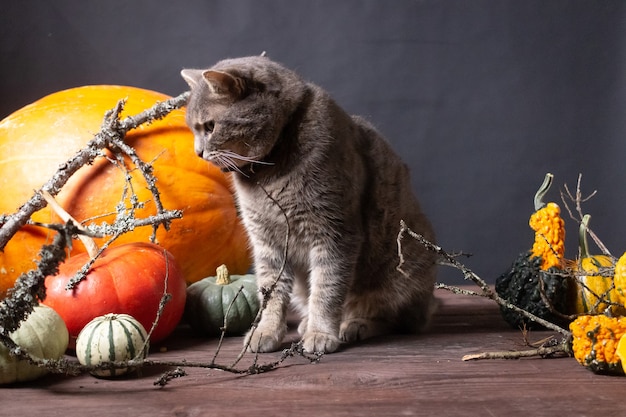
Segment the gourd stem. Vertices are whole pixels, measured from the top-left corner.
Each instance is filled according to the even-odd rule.
[[[534,199],[534,205],[535,211],[539,210],[547,204],[542,200],[547,193],[551,187],[553,178],[553,174],[547,173],[542,184],[536,193]]]
[[[228,270],[226,266],[226,265],[223,264],[216,268],[216,284],[219,285],[227,285],[231,283]]]
[[[81,224],[72,217],[54,198],[51,194],[44,190],[41,190],[41,195],[53,211],[65,222],[72,221],[79,230],[84,230]],[[99,248],[96,243],[91,237],[84,234],[78,234],[78,237],[85,247],[91,259],[95,258],[99,252]]]
[[[589,221],[591,217],[589,214],[585,214],[581,222],[579,229],[579,241],[580,259],[584,259],[590,257],[589,252],[587,235],[588,225]]]

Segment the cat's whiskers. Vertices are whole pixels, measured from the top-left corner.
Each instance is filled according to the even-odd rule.
[[[212,156],[212,160],[213,160],[219,164],[217,165],[227,168],[227,170],[232,171],[236,171],[242,174],[244,173],[239,169],[239,168],[235,162],[234,160],[233,160],[229,157],[220,153],[219,153]]]
[[[225,150],[227,151],[220,151],[220,154],[229,157],[233,159],[237,159],[243,161],[253,163],[265,165],[274,165],[274,163],[265,161],[259,160],[259,157],[255,156],[250,157],[248,156],[243,156],[234,152]]]
[[[255,157],[250,157],[241,155],[231,151],[225,150],[220,151],[216,151],[212,152],[210,156],[211,160],[215,161],[217,164],[226,168],[230,171],[236,171],[245,177],[249,177],[239,166],[235,161],[238,160],[251,163],[252,164],[273,165],[273,163],[268,162],[259,160]]]

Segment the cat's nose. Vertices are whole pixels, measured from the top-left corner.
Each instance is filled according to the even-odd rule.
[[[206,159],[204,153],[205,155],[205,150],[201,143],[197,140],[196,140],[194,144],[194,149],[196,154],[200,157],[204,159]]]
[[[210,161],[212,158],[211,152],[204,150],[196,152],[198,155],[198,156],[205,160]]]
[[[214,153],[206,149],[197,149],[196,147],[196,154],[201,158],[207,161],[213,162],[215,156]]]

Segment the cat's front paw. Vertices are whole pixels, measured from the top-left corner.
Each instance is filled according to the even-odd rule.
[[[302,338],[301,343],[304,351],[310,353],[331,353],[337,350],[341,342],[335,335],[327,333],[317,332],[305,332]]]
[[[386,333],[386,328],[384,323],[366,319],[350,319],[341,323],[339,333],[340,340],[347,343],[351,343],[369,338],[375,336]]]
[[[281,348],[284,332],[276,331],[264,331],[260,328],[258,328],[253,331],[249,331],[244,340],[244,346],[247,346],[249,351],[261,353],[278,351]]]

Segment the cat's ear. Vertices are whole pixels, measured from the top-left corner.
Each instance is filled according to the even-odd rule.
[[[244,79],[230,74],[226,72],[210,70],[207,70],[202,73],[202,76],[207,83],[212,93],[219,95],[229,96],[233,98],[240,98],[246,94],[246,83]]]
[[[198,83],[202,80],[202,76],[203,70],[187,69],[183,69],[180,74],[181,74],[182,78],[187,82],[190,88],[192,88],[196,87]]]

